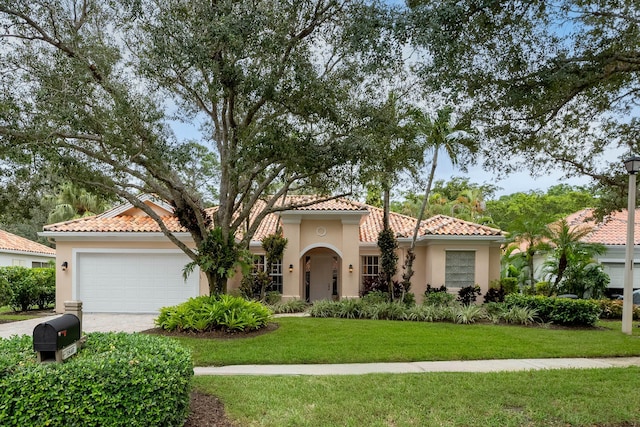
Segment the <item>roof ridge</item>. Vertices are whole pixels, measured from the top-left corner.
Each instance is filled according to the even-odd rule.
[[[502,230],[501,229],[492,227],[463,219],[442,214],[437,214],[433,216],[428,219],[439,217],[447,218],[452,220],[453,221],[458,221],[475,227],[479,227],[490,230],[502,232]]]

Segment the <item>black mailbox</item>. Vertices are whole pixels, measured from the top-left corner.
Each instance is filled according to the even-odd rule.
[[[60,361],[65,358],[60,351],[76,343],[80,338],[80,322],[78,317],[72,314],[64,314],[64,315],[46,322],[41,323],[36,326],[33,331],[33,348],[38,354],[39,361],[44,361],[53,360]]]

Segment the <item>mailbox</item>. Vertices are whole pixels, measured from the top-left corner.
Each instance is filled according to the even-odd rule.
[[[57,318],[38,324],[33,331],[33,348],[38,354],[38,361],[42,362],[53,361],[59,362],[74,354],[77,350],[77,343],[80,339],[80,323],[79,318],[72,314],[65,314]]]

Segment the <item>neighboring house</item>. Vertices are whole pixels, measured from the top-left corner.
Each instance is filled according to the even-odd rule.
[[[0,230],[0,266],[21,266],[31,268],[48,266],[49,261],[55,261],[56,252],[54,249],[8,232]]]
[[[190,260],[162,234],[157,224],[139,209],[127,204],[99,215],[45,226],[42,235],[56,241],[58,258],[56,310],[61,311],[65,300],[82,300],[87,312],[156,312],[160,307],[179,303],[190,297],[208,293],[208,286],[202,274],[192,274],[185,282],[181,271]],[[379,250],[376,243],[382,224],[382,209],[345,199],[337,199],[269,215],[263,220],[249,248],[256,255],[256,267],[264,269],[264,251],[261,246],[261,239],[275,232],[279,224],[288,243],[282,261],[273,268],[274,279],[284,299],[302,299],[312,301],[331,298],[358,298],[364,278],[379,274]],[[427,284],[434,286],[446,285],[453,291],[462,286],[478,284],[485,293],[491,281],[500,278],[500,247],[504,240],[500,230],[445,216],[437,215],[422,222],[416,250],[415,271],[411,290],[420,301]],[[193,245],[193,240],[172,214],[172,207],[148,196],[144,201],[159,214],[169,229],[188,245]],[[392,213],[390,223],[399,240],[399,265],[403,263],[415,222],[414,218]],[[240,278],[239,274],[229,281],[229,289],[239,288]],[[307,201],[313,200],[312,196],[290,196]],[[69,268],[63,272],[59,266],[66,261]],[[400,267],[398,277],[403,273]]]

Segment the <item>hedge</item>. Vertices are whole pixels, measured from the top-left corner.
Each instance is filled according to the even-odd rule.
[[[7,340],[0,340],[0,426],[183,426],[188,414],[190,386],[193,370],[190,352],[175,341],[161,337],[138,334],[112,333],[94,333],[88,335],[87,343],[77,354],[63,363],[38,364],[32,348],[32,340],[30,336],[14,337]]]
[[[43,309],[55,302],[55,268],[51,267],[43,268],[30,268],[15,266],[9,267],[0,267],[0,291],[4,292],[0,300],[0,305],[8,304],[15,310],[25,311],[33,307]]]
[[[559,325],[572,326],[594,326],[598,320],[601,312],[600,306],[595,302],[591,300],[560,298],[540,296],[530,296],[519,294],[510,294],[505,297],[505,302],[508,307],[519,306],[537,310],[537,314],[541,321]]]

